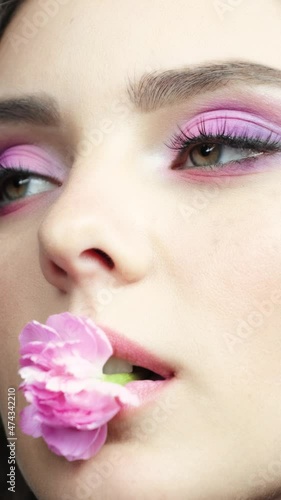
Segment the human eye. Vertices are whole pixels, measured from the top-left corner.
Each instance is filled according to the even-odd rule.
[[[26,198],[54,189],[54,187],[62,184],[58,178],[53,175],[50,168],[51,160],[47,161],[47,156],[43,154],[41,149],[30,145],[18,146],[11,148],[0,155],[0,210],[18,203]]]
[[[184,127],[179,127],[179,132],[174,135],[170,144],[166,144],[169,148],[178,152],[172,166],[172,170],[186,170],[199,175],[205,174],[210,175],[216,174],[221,175],[241,174],[253,173],[256,162],[263,158],[268,157],[281,151],[281,128],[249,113],[229,110],[205,112],[194,119]]]
[[[8,168],[0,164],[0,207],[14,201],[46,191],[53,188],[54,181],[49,181],[42,176],[33,173],[21,167]]]

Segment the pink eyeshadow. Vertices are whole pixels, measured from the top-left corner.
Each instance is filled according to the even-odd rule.
[[[272,140],[281,140],[281,127],[279,127],[250,113],[232,110],[216,110],[200,114],[190,121],[181,126],[187,136],[195,136],[200,135],[200,131],[203,129],[206,134],[216,135],[223,132],[229,135],[256,137],[262,140],[267,139],[270,135]]]
[[[25,145],[14,146],[4,151],[0,155],[0,164],[6,167],[21,167],[31,171],[40,175],[47,175],[51,177],[61,179],[62,166],[57,162],[59,161],[39,147],[27,144]]]

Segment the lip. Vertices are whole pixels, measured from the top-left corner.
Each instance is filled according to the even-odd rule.
[[[133,394],[137,395],[139,402],[139,406],[133,406],[129,404],[124,405],[120,412],[120,417],[128,413],[133,414],[138,412],[139,408],[144,406],[145,408],[147,403],[153,402],[158,396],[161,391],[166,388],[172,383],[170,379],[164,379],[155,381],[147,380],[133,381],[126,384],[126,388]],[[118,421],[118,414],[117,419]]]
[[[165,379],[171,379],[174,375],[174,370],[163,361],[137,343],[127,338],[121,334],[104,325],[98,324],[98,327],[102,329],[107,336],[113,348],[113,356],[123,359],[135,366],[139,366],[149,370],[159,375]],[[135,382],[130,382],[130,384],[137,383]]]

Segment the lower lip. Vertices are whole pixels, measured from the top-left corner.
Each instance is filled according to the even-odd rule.
[[[124,411],[137,411],[139,407],[143,405],[157,397],[158,393],[167,386],[171,379],[166,379],[164,380],[153,381],[151,380],[146,380],[134,381],[127,383],[125,387],[129,390],[131,394],[135,394],[138,398],[140,403],[138,406],[133,406],[128,404],[123,406],[120,413]]]

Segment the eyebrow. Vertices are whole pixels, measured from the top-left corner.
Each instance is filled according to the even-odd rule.
[[[176,104],[202,93],[219,89],[232,83],[267,84],[281,87],[281,70],[258,64],[238,61],[215,64],[198,65],[186,68],[150,72],[146,73],[138,80],[127,79],[126,93],[129,100],[136,110],[145,113],[155,111],[163,107]],[[61,119],[58,102],[47,93],[43,92],[24,96],[0,100],[0,123],[10,123],[14,124],[25,123],[57,127],[61,124]]]
[[[181,102],[201,93],[213,91],[233,83],[253,84],[257,85],[264,84],[272,85],[281,87],[281,70],[258,64],[241,61],[233,61],[231,62],[194,66],[177,70],[168,70],[160,72],[157,71],[145,74],[137,81],[128,78],[128,82],[127,91],[129,99],[136,109],[142,112],[151,112],[163,107],[173,105]]]
[[[59,126],[61,121],[58,104],[55,99],[45,93],[39,93],[16,98],[10,98],[2,100],[0,98],[0,123],[10,123],[14,124],[23,123],[29,123],[37,125],[54,126]]]

